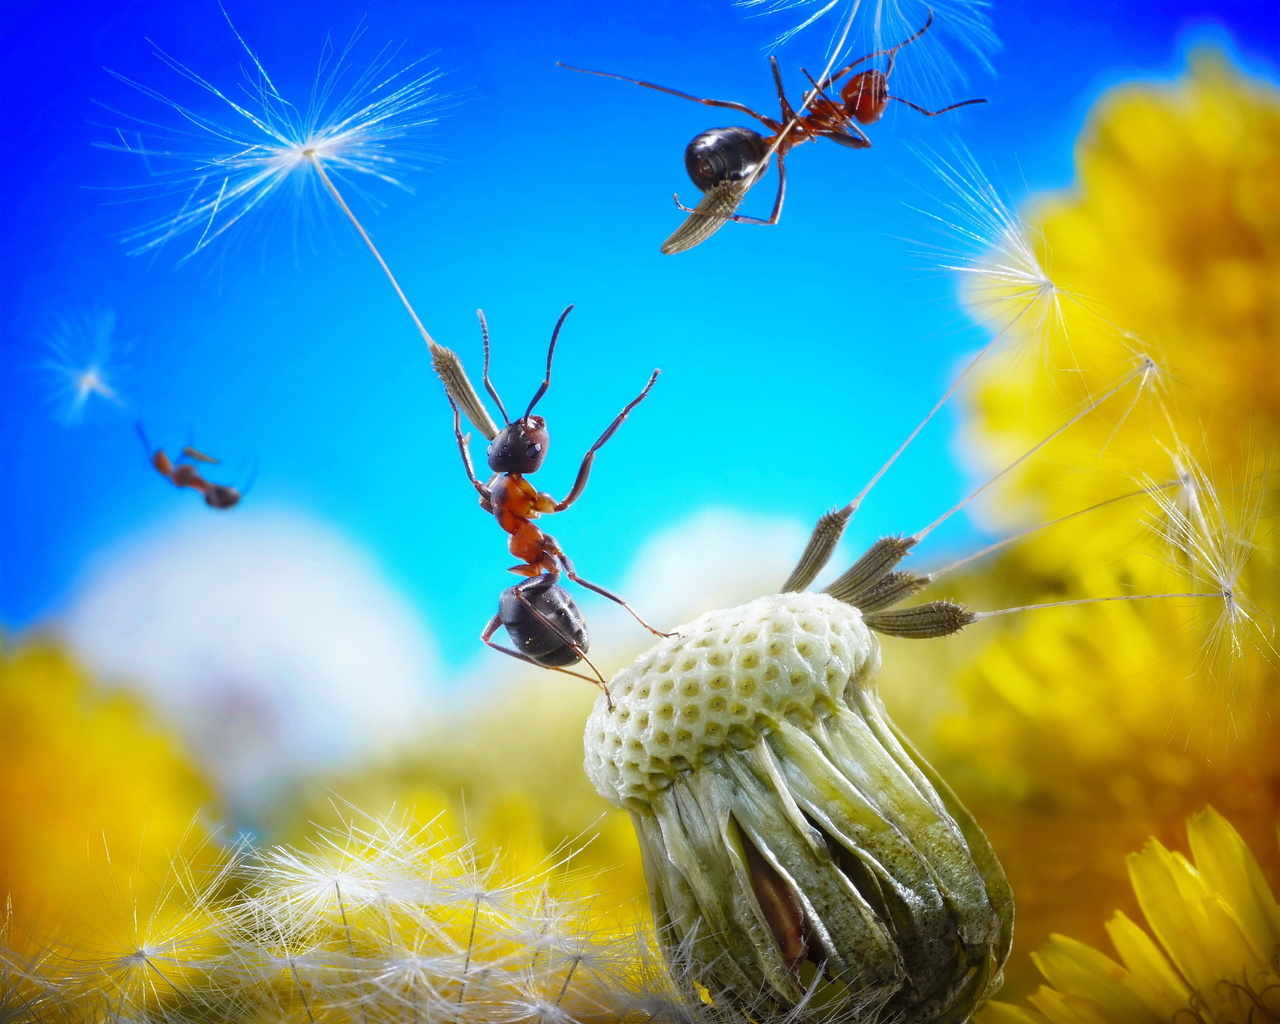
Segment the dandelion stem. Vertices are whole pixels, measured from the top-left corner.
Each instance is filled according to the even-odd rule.
[[[560,1006],[566,994],[575,972],[581,960],[581,956],[574,956],[559,993],[555,1002],[556,1007]]]
[[[1077,605],[1095,604],[1107,602],[1181,598],[1192,599],[1212,598],[1229,599],[1230,595],[1223,592],[1213,591],[1209,592],[1196,592],[1124,595],[1075,599],[1026,605],[988,611],[970,612],[974,621],[1025,611]]]
[[[856,511],[868,494],[951,398],[963,382],[989,352],[1000,338],[1002,333],[991,340],[965,367],[926,415],[907,436],[889,458],[872,477],[860,492],[842,511],[851,514]]]
[[[470,965],[473,952],[478,920],[481,897],[478,892],[474,901],[473,918],[470,930],[457,1003],[459,1020],[469,978]]]
[[[294,958],[290,955],[289,960],[289,968],[299,995],[300,1000],[305,1013],[310,1024],[317,1024],[308,999]]]
[[[326,188],[340,208],[354,226],[384,272],[427,346],[433,358],[433,364],[447,391],[462,409],[472,423],[486,438],[491,439],[497,434],[497,428],[488,414],[455,353],[436,342],[426,329],[394,274],[367,231],[351,209],[314,152],[307,152],[306,155]]]
[[[1172,481],[1143,488],[1110,498],[1044,523],[1039,524],[1004,538],[929,574],[931,579],[935,579],[980,559],[991,553],[1041,531],[1090,513],[1119,502],[1178,486],[1180,481]]]
[[[409,314],[432,354],[442,348],[429,334],[392,271],[364,227],[355,215],[326,171],[321,161],[313,153],[307,155],[326,188],[360,235],[386,275],[400,300]]]
[[[941,516],[912,536],[912,540],[917,543],[922,540],[952,516],[964,508],[989,487],[1039,451],[1085,416],[1091,413],[1120,391],[1136,377],[1146,378],[1149,366],[1145,360],[1141,365],[1123,376],[1114,384],[1099,396],[1088,402],[1081,410],[1044,436],[1021,455],[972,491],[964,498]]]

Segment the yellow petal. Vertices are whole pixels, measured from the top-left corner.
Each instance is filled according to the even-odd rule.
[[[1189,905],[1186,897],[1191,895],[1193,904],[1197,902],[1193,893],[1188,892],[1190,879],[1177,869],[1179,859],[1153,838],[1141,852],[1126,858],[1135,895],[1151,929],[1177,968],[1194,989],[1204,993],[1217,980],[1210,958],[1200,942],[1201,928],[1197,926],[1195,907]],[[1203,899],[1207,894],[1202,891],[1199,895]]]
[[[1054,934],[1040,952],[1031,956],[1046,979],[1062,993],[1084,997],[1104,1008],[1107,1013],[1131,1024],[1163,1024],[1159,1015],[1146,1005],[1126,983],[1129,972],[1122,966],[1092,947],[1071,938]]]
[[[1163,1019],[1171,1019],[1188,1004],[1192,993],[1184,981],[1147,933],[1121,912],[1117,912],[1107,924],[1107,930],[1120,957],[1130,972],[1128,983],[1143,1001]]]
[[[1188,828],[1190,845],[1198,869],[1202,874],[1208,887],[1222,896],[1244,935],[1259,957],[1267,959],[1280,950],[1280,911],[1255,858],[1233,827],[1210,806],[1190,818]]]
[[[1048,1019],[1038,1012],[1007,1004],[993,1001],[987,1004],[974,1018],[974,1024],[1049,1024]]]
[[[1129,1024],[1121,1018],[1110,1015],[1097,1004],[1083,998],[1066,996],[1046,986],[1043,986],[1029,997],[1029,1001],[1039,1009],[1052,1024]]]

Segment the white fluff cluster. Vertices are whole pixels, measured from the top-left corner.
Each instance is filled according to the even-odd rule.
[[[536,866],[506,865],[436,828],[374,821],[321,835],[310,850],[282,847],[238,855],[211,878],[183,879],[167,893],[164,907],[150,914],[138,907],[136,917],[153,919],[135,948],[98,942],[21,959],[5,949],[4,921],[0,919],[0,1020],[100,1022],[107,1024],[192,1021],[219,1024],[265,1021],[493,1024],[578,1024],[607,1020],[689,1020],[685,1004],[644,935],[610,926],[582,894],[594,889],[589,879],[574,879],[562,862]]]

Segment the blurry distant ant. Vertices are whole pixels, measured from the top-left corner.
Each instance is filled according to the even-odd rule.
[[[242,493],[238,489],[204,480],[195,463],[218,465],[218,460],[188,445],[183,448],[177,461],[172,460],[163,449],[153,448],[142,426],[139,422],[136,429],[149,456],[150,462],[155,469],[177,487],[189,487],[202,493],[206,504],[213,508],[221,510],[233,508],[242,499]]]
[[[685,165],[690,178],[705,195],[696,208],[687,208],[675,197],[678,208],[693,215],[662,245],[662,252],[670,254],[694,247],[719,229],[725,221],[770,225],[778,223],[785,195],[785,156],[796,144],[825,138],[852,149],[871,148],[871,140],[857,125],[870,125],[882,118],[889,100],[897,101],[930,118],[967,105],[985,103],[986,99],[970,99],[932,111],[888,92],[888,79],[899,51],[925,34],[935,19],[931,10],[924,26],[911,37],[890,48],[869,53],[818,81],[801,69],[814,87],[798,113],[787,98],[776,58],[769,58],[781,110],[779,119],[770,118],[740,103],[696,97],[681,91],[611,73],[592,71],[560,64],[570,70],[622,80],[706,105],[739,111],[761,122],[772,134],[766,137],[746,127],[712,128],[698,135],[686,146]],[[767,170],[769,159],[777,154],[778,188],[772,212],[767,220],[734,213],[745,194]],[[881,56],[887,57],[885,70],[869,69],[854,74],[841,86],[839,102],[828,97],[825,91],[860,64]]]
[[[612,711],[612,701],[604,676],[587,656],[588,639],[583,616],[567,592],[557,584],[560,573],[626,608],[639,623],[657,636],[667,636],[652,628],[619,596],[580,577],[555,540],[532,522],[541,514],[563,511],[579,499],[586,486],[595,455],[633,410],[648,394],[661,371],[655,370],[638,396],[626,405],[584,456],[572,488],[562,501],[536,489],[525,477],[541,468],[550,441],[544,417],[533,415],[533,409],[549,388],[553,356],[561,327],[574,306],[570,305],[561,313],[551,336],[544,379],[522,416],[512,423],[489,377],[490,339],[483,311],[479,315],[484,345],[483,383],[502,416],[505,425],[487,446],[487,461],[494,474],[486,484],[477,479],[461,427],[460,410],[450,394],[456,438],[467,475],[479,495],[482,509],[493,514],[510,537],[509,550],[521,561],[509,571],[529,578],[502,593],[499,610],[480,636],[486,645],[523,661],[586,678],[600,686]],[[517,648],[503,647],[490,639],[500,626],[504,626]],[[564,667],[584,660],[596,675],[594,679]]]

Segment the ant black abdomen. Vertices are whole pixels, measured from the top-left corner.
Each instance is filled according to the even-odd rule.
[[[568,593],[557,584],[554,577],[548,574],[531,578],[504,590],[500,598],[499,617],[517,650],[530,660],[544,667],[559,668],[580,662],[589,642],[584,617]]]
[[[685,153],[685,166],[691,180],[703,192],[726,182],[743,181],[757,174],[763,162],[768,159],[768,147],[762,135],[746,127],[725,127],[711,129],[701,133],[688,144]]]
[[[217,484],[209,484],[207,489],[204,493],[204,499],[206,504],[213,508],[221,510],[232,508],[240,501],[242,494],[237,490],[229,486]]]

